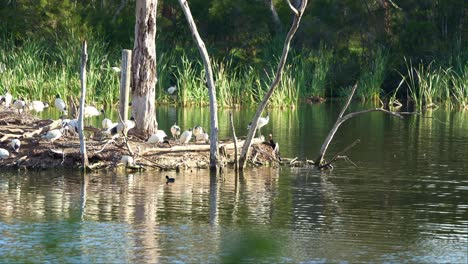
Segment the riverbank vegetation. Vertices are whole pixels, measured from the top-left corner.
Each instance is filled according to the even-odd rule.
[[[310,3],[294,43],[279,86],[271,98],[270,106],[293,107],[306,98],[346,97],[357,80],[360,84],[356,97],[364,101],[387,102],[395,99],[404,100],[418,109],[436,106],[468,108],[468,73],[466,32],[462,31],[466,21],[462,2],[450,1],[423,3],[416,1],[397,2],[384,0],[375,2],[319,0]],[[14,96],[51,102],[57,93],[65,98],[79,95],[79,62],[81,39],[88,39],[88,101],[109,106],[117,103],[120,74],[112,68],[119,67],[122,48],[133,48],[135,1],[69,1],[47,0],[36,3],[17,0],[0,3],[0,89],[10,91]],[[291,19],[286,1],[209,1],[191,0],[191,8],[212,58],[219,105],[227,107],[256,104],[260,101],[272,80],[281,52],[283,37]],[[208,95],[204,77],[204,68],[176,0],[159,1],[157,47],[157,104],[208,105]],[[170,94],[165,90],[174,84],[177,88],[175,94]],[[265,3],[273,3],[273,10]]]

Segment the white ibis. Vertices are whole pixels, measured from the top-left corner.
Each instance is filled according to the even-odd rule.
[[[9,153],[8,150],[4,149],[5,148],[0,148],[0,160],[5,159],[7,159],[9,157]]]
[[[207,142],[209,141],[209,137],[208,133],[204,132],[202,132],[195,136],[196,141],[202,141]]]
[[[102,121],[102,128],[104,129],[108,129],[117,125],[119,123],[116,123],[112,122],[112,120],[108,118],[104,118]]]
[[[183,132],[181,136],[180,137],[180,143],[184,145],[185,145],[191,140],[192,136],[192,128],[189,129]]]
[[[269,112],[267,112],[267,116],[265,117],[260,117],[257,122],[257,128],[259,132],[260,136],[261,135],[261,131],[260,129],[264,126],[268,124],[269,120]],[[251,126],[251,123],[249,123],[248,128],[249,130]]]
[[[59,112],[62,112],[63,114],[67,114],[67,107],[64,101],[61,99],[59,94],[57,94],[56,97],[55,102],[55,106]]]
[[[171,133],[174,139],[175,139],[179,136],[181,132],[179,131],[181,131],[180,127],[176,124],[175,124],[171,127],[170,131],[171,129]]]
[[[103,112],[101,109],[101,111],[96,108],[97,107],[91,106],[85,106],[84,111],[84,118],[86,118],[98,116]]]
[[[32,101],[27,105],[29,109],[36,112],[37,113],[42,112],[45,108],[49,107],[49,104],[45,102],[37,101]]]
[[[121,133],[127,134],[128,131],[136,126],[134,119],[134,117],[131,117],[130,120],[127,120],[122,123],[123,122],[120,122],[116,125],[113,127],[109,128],[104,132],[107,134],[111,134],[109,135],[115,136]]]
[[[170,95],[174,94],[175,91],[176,93],[177,88],[174,84],[173,86],[170,86],[167,90],[167,91]]]
[[[18,112],[20,115],[23,112],[26,105],[26,104],[23,98],[21,97],[20,99],[16,100],[13,101],[13,108],[19,111]]]
[[[166,138],[167,138],[167,134],[162,130],[157,130],[156,133],[153,134],[148,138],[147,143],[153,144],[154,143],[163,143]]]
[[[201,135],[204,131],[203,128],[199,125],[198,125],[194,127],[193,130],[193,134],[196,138],[200,133]]]
[[[17,153],[18,153],[21,145],[21,143],[19,139],[13,139],[9,144],[10,147]]]
[[[12,103],[12,95],[8,92],[6,92],[4,96],[0,99],[0,102],[5,104],[5,108],[9,108],[11,103]]]
[[[63,129],[54,129],[49,131],[44,135],[41,137],[47,140],[52,143],[56,140],[63,136],[62,135],[64,134],[62,133]]]
[[[120,162],[124,164],[126,166],[133,166],[135,163],[133,157],[127,155],[123,155],[121,158]]]

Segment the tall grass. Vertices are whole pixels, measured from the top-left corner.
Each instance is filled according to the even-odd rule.
[[[324,98],[326,97],[327,80],[328,74],[330,70],[331,64],[333,57],[333,50],[327,48],[321,44],[319,50],[314,54],[312,52],[309,56],[312,58],[314,66],[312,74],[311,87],[310,85],[309,95],[314,96],[318,96]],[[307,66],[306,64],[302,66]],[[332,94],[332,91],[329,92]]]
[[[415,66],[405,58],[406,74],[400,73],[402,80],[397,89],[404,83],[408,90],[408,99],[411,99],[417,109],[421,110],[427,108],[436,107],[442,104],[452,107],[456,101],[456,103],[463,108],[467,108],[468,96],[467,84],[468,68],[466,65],[460,68],[460,74],[452,68],[444,68],[441,66],[435,66],[437,62],[433,61],[427,65],[421,63]]]
[[[56,94],[60,94],[64,99],[72,95],[76,97],[80,95],[80,61],[81,41],[63,40],[52,44],[44,41],[28,40],[20,47],[5,45],[0,46],[0,62],[5,64],[6,70],[1,74],[0,83],[0,88],[10,91],[15,98],[20,97],[30,100],[40,100],[52,102]],[[110,70],[110,62],[107,55],[106,46],[99,41],[89,41],[88,49],[89,59],[87,67],[87,103],[114,104],[118,98],[119,88],[119,75]]]
[[[375,53],[370,64],[366,65],[358,81],[360,86],[356,93],[357,97],[364,101],[369,100],[375,102],[380,101],[380,95],[382,91],[382,85],[386,76],[388,56],[380,47]]]

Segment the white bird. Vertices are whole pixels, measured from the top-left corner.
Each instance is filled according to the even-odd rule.
[[[192,136],[192,130],[191,128],[188,130],[184,131],[180,137],[180,143],[185,145],[186,144],[191,140]]]
[[[193,128],[193,134],[196,138],[200,133],[201,135],[204,131],[203,128],[199,125],[197,125],[197,126]]]
[[[127,155],[123,155],[121,158],[120,163],[122,163],[126,166],[133,166],[135,163],[133,157]]]
[[[32,101],[27,105],[29,109],[36,112],[37,113],[42,112],[45,108],[49,107],[49,104],[45,102],[37,101]]]
[[[8,150],[4,149],[5,148],[0,148],[0,160],[3,159],[7,159],[9,157],[9,153]]]
[[[68,131],[72,131],[73,134],[77,134],[78,132],[78,119],[63,119],[61,125],[63,129],[64,134],[68,134]]]
[[[120,122],[115,126],[107,129],[104,133],[114,136],[118,135],[120,133],[127,134],[129,130],[133,129],[136,125],[134,119],[134,117],[131,117],[130,120],[125,120],[124,123]]]
[[[157,130],[156,133],[153,134],[148,138],[147,143],[153,144],[154,143],[163,143],[167,135],[164,130]]]
[[[13,102],[13,108],[18,110],[18,113],[21,114],[23,112],[26,105],[26,104],[23,98],[19,98],[21,99],[15,100]]]
[[[52,143],[56,140],[60,138],[62,135],[62,130],[64,129],[55,129],[48,131],[44,136],[43,134],[42,138],[46,139]]]
[[[64,101],[61,99],[59,94],[57,94],[56,97],[55,102],[55,106],[58,110],[60,112],[64,112],[62,113],[67,114],[67,107]]]
[[[103,112],[98,110],[97,109],[97,108],[93,106],[85,106],[84,111],[84,117],[86,118],[91,117],[98,116]]]
[[[260,117],[257,122],[257,128],[259,132],[260,136],[261,135],[261,131],[260,129],[264,126],[268,124],[269,120],[269,112],[267,112],[267,116],[265,117]],[[249,123],[248,128],[249,130],[251,126],[251,123]]]
[[[209,141],[209,137],[208,133],[204,132],[202,132],[195,136],[197,142],[198,141],[203,141],[207,142]]]
[[[112,122],[112,120],[108,118],[104,118],[102,121],[102,128],[104,129],[108,129],[117,125],[119,123],[116,123]]]
[[[13,139],[9,144],[9,145],[16,153],[19,152],[19,151],[21,144],[20,140],[18,139]]]
[[[1,98],[0,102],[4,102],[5,103],[5,107],[8,108],[9,108],[11,103],[12,103],[12,98],[13,98],[11,94],[8,92],[6,92],[4,96]]]
[[[174,85],[172,86],[170,86],[167,90],[168,93],[172,95],[177,89],[178,88]]]
[[[180,127],[176,125],[178,124],[175,124],[171,127],[170,131],[171,129],[171,133],[174,139],[175,139],[179,136],[181,132],[180,131]]]

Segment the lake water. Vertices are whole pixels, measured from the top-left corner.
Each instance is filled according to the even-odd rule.
[[[387,263],[468,263],[468,112],[438,110],[399,119],[377,112],[351,119],[341,127],[329,150],[331,156],[359,138],[361,142],[346,154],[352,162],[338,161],[331,172],[322,173],[310,168],[265,168],[247,169],[242,176],[228,169],[222,177],[212,177],[206,170],[190,170],[178,172],[144,172],[140,173],[110,172],[91,173],[85,176],[77,172],[63,170],[34,172],[0,172],[0,262],[88,263],[93,262],[181,263],[218,262],[289,263],[370,262]],[[340,110],[340,102],[318,105],[304,105],[295,110],[271,110],[271,122],[262,129],[262,134],[273,133],[283,157],[314,158]],[[184,128],[198,124],[208,127],[209,117],[208,109],[159,107],[158,114],[159,127],[166,129],[176,121]],[[243,136],[254,110],[233,110],[238,135]],[[228,110],[220,110],[220,138],[229,138]],[[175,183],[166,185],[165,175],[175,177]],[[363,109],[362,105],[352,105],[351,111]]]

